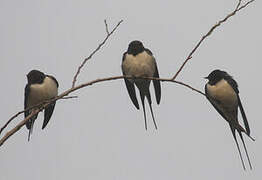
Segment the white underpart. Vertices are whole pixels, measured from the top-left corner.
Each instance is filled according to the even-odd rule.
[[[234,90],[231,86],[226,80],[222,79],[214,85],[207,84],[207,88],[208,94],[213,100],[217,100],[218,101],[213,101],[216,105],[224,114],[228,119],[229,120],[236,120],[237,111],[238,103],[237,95]]]
[[[137,77],[153,77],[153,76],[155,72],[155,65],[156,65],[154,57],[149,55],[146,51],[142,51],[144,52],[137,54],[139,55],[134,56],[130,54],[126,54],[125,59],[122,64],[122,69],[125,74],[125,75]]]
[[[46,77],[43,82],[42,84],[32,84],[30,87],[30,92],[29,94],[27,107],[29,107],[34,106],[43,101],[46,100],[56,97],[58,94],[58,90],[56,82],[51,78],[50,77]]]

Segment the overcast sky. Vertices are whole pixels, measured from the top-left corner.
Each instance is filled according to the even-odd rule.
[[[262,138],[261,103],[261,54],[261,2],[257,0],[216,30],[201,46],[180,74],[177,79],[189,84],[202,91],[206,82],[203,78],[213,70],[218,68],[226,71],[233,76],[239,85],[240,94],[249,122],[252,136],[256,138],[255,142],[244,136],[254,170],[243,171],[236,146],[227,123],[215,110],[204,96],[179,85],[166,82],[162,84],[162,97],[160,105],[156,105],[152,87],[153,108],[159,129],[155,131],[147,103],[148,131],[145,131],[142,108],[139,112],[130,100],[123,80],[101,83],[79,90],[71,95],[77,95],[78,99],[62,100],[57,103],[54,113],[46,129],[42,131],[43,113],[38,116],[30,142],[27,142],[28,130],[24,127],[2,146],[0,152],[0,180],[24,180],[33,179],[40,180],[75,179],[110,180],[199,179],[214,180],[229,179],[261,179],[262,175]],[[130,41],[137,39],[142,41],[145,47],[150,48],[157,60],[160,77],[169,78],[174,74],[200,38],[220,19],[233,10],[237,2],[236,0],[147,1],[135,0],[130,1],[116,0],[81,1],[69,0],[0,0],[0,75],[2,100],[0,101],[1,113],[1,126],[14,114],[23,109],[24,95],[24,88],[27,82],[26,75],[33,68],[55,76],[59,82],[59,93],[71,87],[73,76],[82,60],[90,54],[105,37],[104,19],[107,19],[110,30],[120,19],[125,20],[107,43],[88,63],[83,69],[76,83],[84,83],[98,78],[121,75],[121,67],[122,55],[126,50]],[[23,119],[22,114],[11,124],[9,129]],[[243,159],[248,169],[247,158]],[[243,144],[240,144],[244,158]]]

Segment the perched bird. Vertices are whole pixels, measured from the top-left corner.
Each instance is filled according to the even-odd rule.
[[[136,93],[134,83],[139,90],[142,104],[143,108],[145,124],[145,129],[147,129],[147,125],[145,109],[144,101],[145,97],[147,98],[151,112],[151,113],[156,130],[157,128],[152,108],[152,103],[149,88],[151,80],[147,79],[136,79],[142,77],[152,77],[159,78],[158,68],[154,57],[151,51],[143,46],[142,42],[135,40],[130,43],[127,52],[123,53],[122,64],[122,69],[123,75],[134,77],[132,79],[124,78],[127,90],[132,101],[136,108],[139,109],[139,105],[136,97]],[[161,103],[160,102],[161,96],[161,90],[160,81],[154,79],[153,82],[155,93],[157,104]]]
[[[52,99],[58,95],[58,87],[59,85],[57,81],[54,77],[49,75],[45,75],[43,72],[36,70],[31,70],[27,75],[28,84],[25,87],[24,110],[25,109],[36,106],[38,104],[46,100]],[[44,113],[44,121],[42,127],[42,129],[44,129],[48,123],[53,113],[55,105],[55,101],[53,103],[46,107]],[[30,136],[32,132],[35,119],[37,118],[38,114],[37,114],[31,118],[26,124],[27,129],[29,130],[28,141],[30,140]],[[24,112],[25,118],[29,115],[35,110],[33,109]]]
[[[242,133],[244,133],[254,141],[254,140],[250,135],[250,130],[248,122],[239,95],[238,85],[236,81],[228,74],[224,71],[218,70],[214,70],[206,77],[204,77],[210,81],[205,85],[205,93],[207,98],[223,118],[228,122],[232,132],[235,141],[237,146],[240,157],[244,169],[245,171],[245,167],[237,139],[235,131],[237,131],[240,137],[244,147],[249,164],[251,170],[252,166],[250,160],[245,143],[243,138]],[[240,125],[238,119],[238,107],[239,107],[243,120],[245,128]]]

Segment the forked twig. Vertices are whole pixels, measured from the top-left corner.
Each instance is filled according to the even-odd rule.
[[[108,30],[108,26],[106,20],[104,20],[104,21],[106,28],[107,36],[105,38],[92,53],[86,58],[84,60],[78,68],[76,74],[74,76],[72,84],[72,88],[74,87],[77,80],[78,75],[79,75],[81,70],[89,59],[91,59],[94,54],[98,51],[99,51],[101,47],[105,44],[108,39],[115,31],[120,25],[123,21],[124,20],[119,21],[117,25],[116,25],[110,33]]]
[[[182,70],[186,64],[192,57],[192,56],[194,53],[199,47],[206,38],[211,35],[213,31],[223,23],[227,21],[228,19],[229,18],[233,16],[239,11],[244,8],[251,3],[255,1],[256,0],[251,0],[245,3],[244,5],[240,6],[242,1],[243,0],[239,0],[239,1],[236,7],[233,12],[232,12],[229,14],[223,19],[218,22],[218,23],[211,27],[211,29],[204,35],[193,49],[189,54],[186,59],[183,63],[179,69],[173,77],[172,79],[174,80]]]

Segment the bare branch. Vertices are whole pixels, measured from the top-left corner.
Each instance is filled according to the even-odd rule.
[[[20,114],[25,112],[25,110],[23,111],[21,111],[12,116],[0,130],[0,134],[1,134],[3,130],[7,127],[9,123],[19,115],[20,115]]]
[[[72,86],[72,88],[60,94],[60,95],[53,99],[41,103],[35,107],[29,108],[23,111],[21,111],[12,116],[5,125],[1,128],[0,133],[6,128],[11,121],[24,112],[33,108],[36,109],[28,116],[16,126],[5,134],[0,140],[0,146],[2,146],[5,141],[14,134],[23,126],[24,126],[29,119],[36,114],[41,111],[46,107],[51,104],[51,103],[60,99],[65,99],[74,98],[77,96],[65,97],[67,96],[71,93],[85,87],[101,82],[121,79],[126,78],[132,79],[134,77],[122,76],[117,76],[99,79],[94,80],[80,85],[75,87],[75,85],[77,78],[80,73],[81,70],[87,61],[92,58],[93,55],[105,44],[108,39],[114,32],[123,21],[123,20],[119,21],[117,25],[116,25],[110,33],[108,30],[108,26],[106,20],[104,22],[105,24],[107,36],[105,38],[102,42],[82,63],[78,68],[78,69],[73,79]],[[227,19],[233,16],[239,11],[247,6],[255,0],[251,0],[241,6],[241,4],[242,0],[239,0],[237,5],[233,12],[232,12],[225,17],[225,18],[221,20],[216,24],[203,36],[190,53],[177,72],[172,78],[168,79],[162,78],[144,77],[140,77],[137,79],[146,79],[157,80],[165,82],[171,82],[179,84],[205,96],[205,95],[206,94],[201,91],[196,89],[189,85],[184,83],[185,82],[175,81],[175,80],[178,75],[182,70],[186,64],[192,57],[192,56],[202,43],[208,36],[212,34],[213,31],[223,23],[227,21]]]
[[[218,22],[218,23],[211,27],[211,29],[204,35],[193,49],[189,54],[186,59],[183,63],[179,69],[173,77],[172,79],[174,80],[182,70],[186,64],[192,57],[192,56],[194,53],[199,47],[202,43],[208,36],[212,34],[213,31],[223,23],[227,21],[228,19],[229,18],[233,16],[239,11],[244,8],[249,4],[253,2],[255,0],[251,0],[244,4],[245,5],[240,6],[242,0],[239,0],[239,1],[235,9],[223,19]]]
[[[47,103],[51,101],[49,100],[50,101],[45,101],[38,104],[34,106],[28,108],[24,110],[19,112],[12,116],[0,130],[0,135],[2,132],[12,121],[14,119],[19,115],[25,112],[26,111],[36,108],[40,108],[44,103]],[[77,98],[77,96],[69,96],[61,98],[62,99],[68,99]]]
[[[131,79],[134,77],[128,76],[113,76],[115,77],[102,78],[91,81],[72,88],[60,94],[60,95],[53,99],[43,102],[38,105],[31,108],[29,109],[35,108],[36,110],[28,116],[16,126],[5,134],[0,140],[0,146],[10,137],[18,131],[21,127],[25,125],[28,120],[34,115],[41,111],[46,107],[51,104],[51,103],[60,99],[64,99],[69,97],[64,97],[66,96],[73,92],[85,87],[90,86],[97,83],[108,81],[116,80],[126,78]],[[179,81],[177,81],[170,79],[164,78],[144,77],[137,77],[137,79],[144,79],[157,80],[165,82],[171,82],[179,84],[201,94],[205,96],[205,94],[199,90],[196,89],[189,85]],[[20,114],[24,112],[25,111],[21,111],[10,118],[9,122]],[[1,129],[3,129],[8,125],[6,125]],[[75,96],[70,97],[71,98]]]
[[[178,84],[179,84],[188,88],[196,92],[205,96],[206,96],[205,93],[204,93],[201,91],[195,88],[194,88],[191,86],[183,82],[174,80],[172,79],[163,78],[147,77],[141,77],[141,78],[137,78],[139,79],[143,78],[142,79],[158,80],[164,82],[172,82]],[[131,79],[133,78],[131,77],[125,77]]]
[[[12,116],[0,130],[0,135],[4,129],[10,124],[8,123],[11,123],[13,119],[14,119],[19,115],[25,112],[26,111],[30,110],[34,108],[39,108],[40,107],[45,103],[47,102],[42,102],[32,107],[30,107],[24,110],[19,112]]]
[[[15,133],[23,126],[28,122],[26,121],[29,121],[31,117],[32,117],[42,110],[43,108],[47,106],[48,104],[46,106],[42,106],[44,107],[38,109],[32,113],[28,116],[16,126],[11,130],[6,133],[4,137],[0,139],[0,146],[2,146],[5,141]]]
[[[106,20],[104,21],[106,26],[107,36],[105,38],[92,53],[86,58],[84,60],[78,68],[76,73],[73,79],[72,86],[73,87],[75,87],[75,85],[77,78],[80,73],[81,70],[84,66],[87,61],[92,58],[93,55],[105,44],[108,39],[115,31],[120,25],[123,21],[124,20],[119,21],[117,25],[113,28],[113,30],[109,33],[107,25]]]

